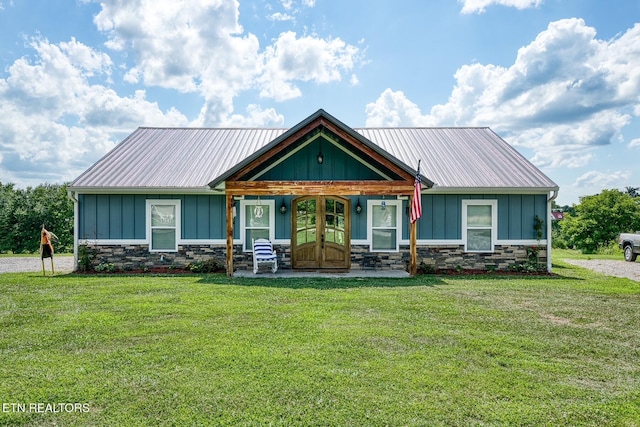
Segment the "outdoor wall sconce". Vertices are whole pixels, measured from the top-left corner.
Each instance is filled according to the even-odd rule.
[[[360,203],[359,199],[358,197],[356,206],[355,208],[356,214],[360,214],[362,211],[362,207]]]
[[[320,151],[317,156],[317,160],[318,164],[322,165],[324,160],[324,156],[322,152],[322,151]]]
[[[386,202],[384,198],[385,197],[384,194],[382,199],[381,206],[381,210],[386,210]]]
[[[282,214],[286,214],[287,210],[287,207],[283,198],[280,208],[281,215]]]

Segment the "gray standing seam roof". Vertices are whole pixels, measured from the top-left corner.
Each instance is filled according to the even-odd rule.
[[[283,128],[139,128],[70,184],[72,189],[118,189],[206,189],[209,183],[220,177],[287,131]],[[471,189],[510,189],[553,190],[559,187],[505,141],[488,128],[354,128],[353,130],[405,164],[415,168],[421,158],[421,175],[435,183],[438,188]]]
[[[416,164],[418,159],[422,160],[421,173],[442,188],[515,188],[542,189],[558,189],[557,185],[509,144],[488,128],[363,128],[355,130],[382,148],[406,163],[412,165]]]

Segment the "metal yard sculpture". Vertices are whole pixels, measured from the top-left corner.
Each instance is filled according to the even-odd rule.
[[[53,258],[54,250],[52,240],[58,240],[57,236],[53,233],[45,229],[44,225],[43,223],[41,234],[40,252],[42,264],[43,277],[46,273],[45,272],[44,258],[51,258],[51,263],[52,275],[55,274]]]

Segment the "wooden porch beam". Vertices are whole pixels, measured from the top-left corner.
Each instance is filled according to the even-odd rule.
[[[226,181],[225,187],[228,198],[230,193],[234,195],[335,195],[341,196],[374,195],[411,195],[414,189],[413,182],[403,181]]]

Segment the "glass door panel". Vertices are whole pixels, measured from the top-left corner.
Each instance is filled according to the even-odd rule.
[[[349,210],[348,205],[349,201],[338,197],[322,196],[306,196],[294,200],[295,209],[292,218],[292,264],[294,268],[348,268],[350,264],[350,243],[348,226],[349,222],[348,214]]]

